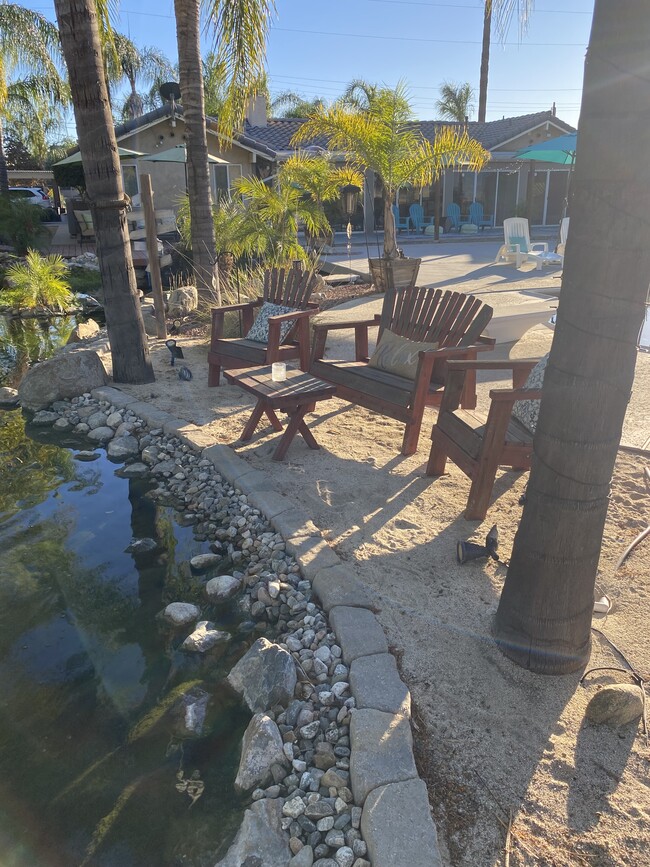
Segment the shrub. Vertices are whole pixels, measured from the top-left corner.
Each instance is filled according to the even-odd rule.
[[[43,209],[22,201],[12,201],[6,197],[0,195],[0,236],[6,239],[14,248],[17,255],[21,256],[25,254],[29,248],[36,247],[39,241],[48,234],[43,224],[44,213]]]
[[[12,288],[3,292],[3,301],[12,306],[27,308],[43,307],[52,311],[61,311],[67,308],[72,300],[69,283],[65,278],[68,271],[68,266],[59,255],[42,256],[38,251],[31,249],[27,251],[26,262],[10,266],[6,272],[6,277]]]

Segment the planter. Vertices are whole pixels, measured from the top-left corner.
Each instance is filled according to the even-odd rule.
[[[415,285],[421,262],[421,258],[401,258],[397,259],[375,258],[369,258],[368,262],[373,284],[379,291],[384,292],[388,289],[395,288],[405,288]]]

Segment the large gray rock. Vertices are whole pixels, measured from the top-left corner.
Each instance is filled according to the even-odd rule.
[[[620,726],[635,721],[642,715],[643,707],[643,701],[640,687],[630,684],[612,684],[602,688],[590,700],[586,710],[586,717],[592,724],[606,724],[612,727]]]
[[[271,766],[275,764],[281,765],[286,764],[286,759],[283,749],[283,741],[277,725],[270,717],[265,714],[259,713],[254,716],[248,726],[242,740],[242,748],[239,766],[235,782],[235,790],[240,794],[249,792],[258,787],[263,788],[272,780]]]
[[[194,632],[185,639],[180,648],[181,650],[198,653],[205,653],[220,644],[226,643],[230,638],[230,633],[216,629],[213,623],[209,621],[199,621],[196,625]]]
[[[281,828],[282,808],[282,799],[263,799],[253,803],[245,813],[242,823],[235,839],[224,859],[219,862],[216,867],[261,867],[287,867],[291,857],[287,836]]]
[[[167,605],[163,612],[163,618],[174,626],[183,626],[197,621],[200,615],[200,611],[198,607],[192,603],[180,602],[175,602]]]
[[[409,721],[406,717],[369,709],[356,709],[352,715],[350,727],[350,744],[352,752],[350,763],[350,780],[355,802],[361,806],[369,793],[377,787],[391,783],[414,779],[418,776],[412,749],[412,738]]]
[[[219,565],[222,559],[220,555],[213,553],[204,553],[202,554],[196,555],[190,559],[190,565],[192,570],[197,573],[204,572]]]
[[[180,697],[171,710],[171,717],[173,721],[173,733],[176,737],[185,738],[199,738],[203,735],[207,710],[210,698],[210,694],[198,686],[194,686],[186,693]]]
[[[241,580],[229,575],[223,575],[212,578],[205,584],[205,590],[208,597],[212,602],[222,602],[226,601],[235,595],[241,588]]]
[[[185,316],[197,308],[198,302],[198,295],[196,287],[192,286],[185,286],[172,290],[169,297],[169,316],[172,318]]]
[[[336,634],[338,642],[342,649],[344,662],[348,665],[357,657],[388,652],[388,644],[382,629],[374,614],[363,608],[343,606],[338,606],[331,609],[330,613],[330,623]]]
[[[297,680],[295,664],[290,654],[280,647],[261,637],[256,641],[228,675],[227,680],[233,689],[242,696],[251,711],[257,713],[266,711],[277,704],[286,705],[292,699]]]
[[[90,430],[87,434],[88,439],[94,442],[104,443],[110,441],[114,436],[114,430],[107,426],[101,426]]]
[[[112,458],[122,460],[139,454],[139,444],[137,439],[129,435],[124,436],[116,436],[110,442],[107,449],[108,456]]]
[[[399,675],[394,657],[390,653],[359,657],[354,660],[350,668],[350,686],[358,708],[370,708],[394,714],[402,714],[410,717],[411,707],[411,699],[409,691]]]
[[[5,386],[0,388],[0,408],[3,409],[13,408],[17,406],[19,402],[17,389]]]
[[[67,344],[78,343],[96,336],[100,331],[100,327],[96,321],[90,318],[88,321],[78,323],[72,331],[68,339]]]
[[[74,397],[105,385],[108,381],[107,373],[97,353],[91,350],[82,350],[72,353],[63,353],[30,368],[21,382],[18,390],[20,403],[24,408],[34,411],[48,406],[58,400]]]
[[[374,867],[441,867],[442,863],[438,847],[436,828],[431,817],[426,788],[422,780],[414,779],[378,787],[369,794],[364,805],[361,821],[361,831],[368,848],[368,855]]]

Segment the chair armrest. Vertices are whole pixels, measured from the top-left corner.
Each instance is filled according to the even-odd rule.
[[[307,309],[303,310],[296,310],[288,313],[271,316],[268,320],[270,324],[276,321],[280,323],[286,321],[294,319],[305,318],[315,315],[318,311],[317,309]]]
[[[489,395],[491,400],[499,402],[510,402],[514,403],[518,400],[530,400],[541,399],[542,395],[542,389],[530,389],[519,388],[515,389],[498,389],[490,390]]]
[[[535,242],[531,243],[529,252],[533,253],[534,252],[538,252],[534,249],[541,246],[541,252],[546,253],[548,252],[548,242]]]
[[[380,325],[380,315],[378,314],[371,320],[356,320],[334,321],[326,323],[312,323],[312,327],[316,332],[321,331],[338,330],[354,328],[362,326],[371,327]]]
[[[448,365],[449,369],[497,370],[526,370],[530,371],[540,359],[539,358],[529,359],[513,359],[484,361],[474,360],[449,360]]]
[[[259,306],[260,302],[258,301],[251,302],[247,302],[236,304],[226,305],[216,308],[212,308],[211,312],[214,317],[214,313],[223,314],[229,312],[240,311],[250,307]]]

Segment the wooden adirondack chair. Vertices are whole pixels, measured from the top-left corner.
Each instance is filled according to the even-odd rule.
[[[416,233],[424,232],[426,225],[433,225],[434,221],[434,217],[425,217],[423,206],[417,203],[412,203],[409,209],[409,217],[415,229]]]
[[[516,470],[527,470],[531,467],[533,435],[512,416],[513,403],[518,400],[541,399],[541,390],[523,389],[526,378],[539,359],[520,359],[499,361],[454,360],[448,363],[447,381],[437,421],[433,426],[431,434],[432,443],[426,474],[430,476],[438,476],[444,474],[447,458],[451,459],[472,481],[464,515],[467,520],[483,520],[487,512],[498,465],[510,466]],[[479,413],[459,409],[468,376],[476,377],[476,370],[510,370],[513,375],[513,389],[495,389],[490,391],[491,402],[487,418]]]
[[[315,323],[310,374],[337,386],[336,396],[405,423],[401,453],[408,456],[416,451],[425,407],[439,405],[442,396],[448,360],[454,358],[476,359],[478,351],[492,349],[494,340],[480,336],[492,316],[493,310],[472,295],[431,288],[410,287],[386,292],[382,312],[370,320]],[[438,344],[438,349],[419,350],[416,375],[413,380],[370,366],[368,352],[368,328],[379,325],[378,346],[388,331],[411,340]],[[324,359],[328,332],[351,328],[355,331],[355,361]],[[461,401],[465,407],[476,406],[475,376],[469,375],[466,379]]]
[[[400,217],[399,208],[397,205],[393,205],[392,210],[395,223],[395,228],[397,232],[401,231],[403,229],[410,233],[411,221],[409,216],[405,217],[404,218]]]
[[[209,370],[208,386],[219,386],[221,369],[235,369],[269,365],[273,362],[298,359],[301,369],[306,370],[309,363],[309,317],[317,313],[318,305],[310,302],[310,296],[319,279],[313,271],[303,271],[301,267],[295,266],[288,269],[273,269],[265,272],[263,296],[252,302],[224,306],[212,310],[211,340],[208,355]],[[266,344],[245,338],[253,325],[255,309],[260,307],[264,302],[294,308],[294,312],[269,317],[269,338]],[[225,314],[234,311],[240,313],[242,338],[223,338]],[[295,322],[285,339],[281,341],[281,323],[290,321]]]

